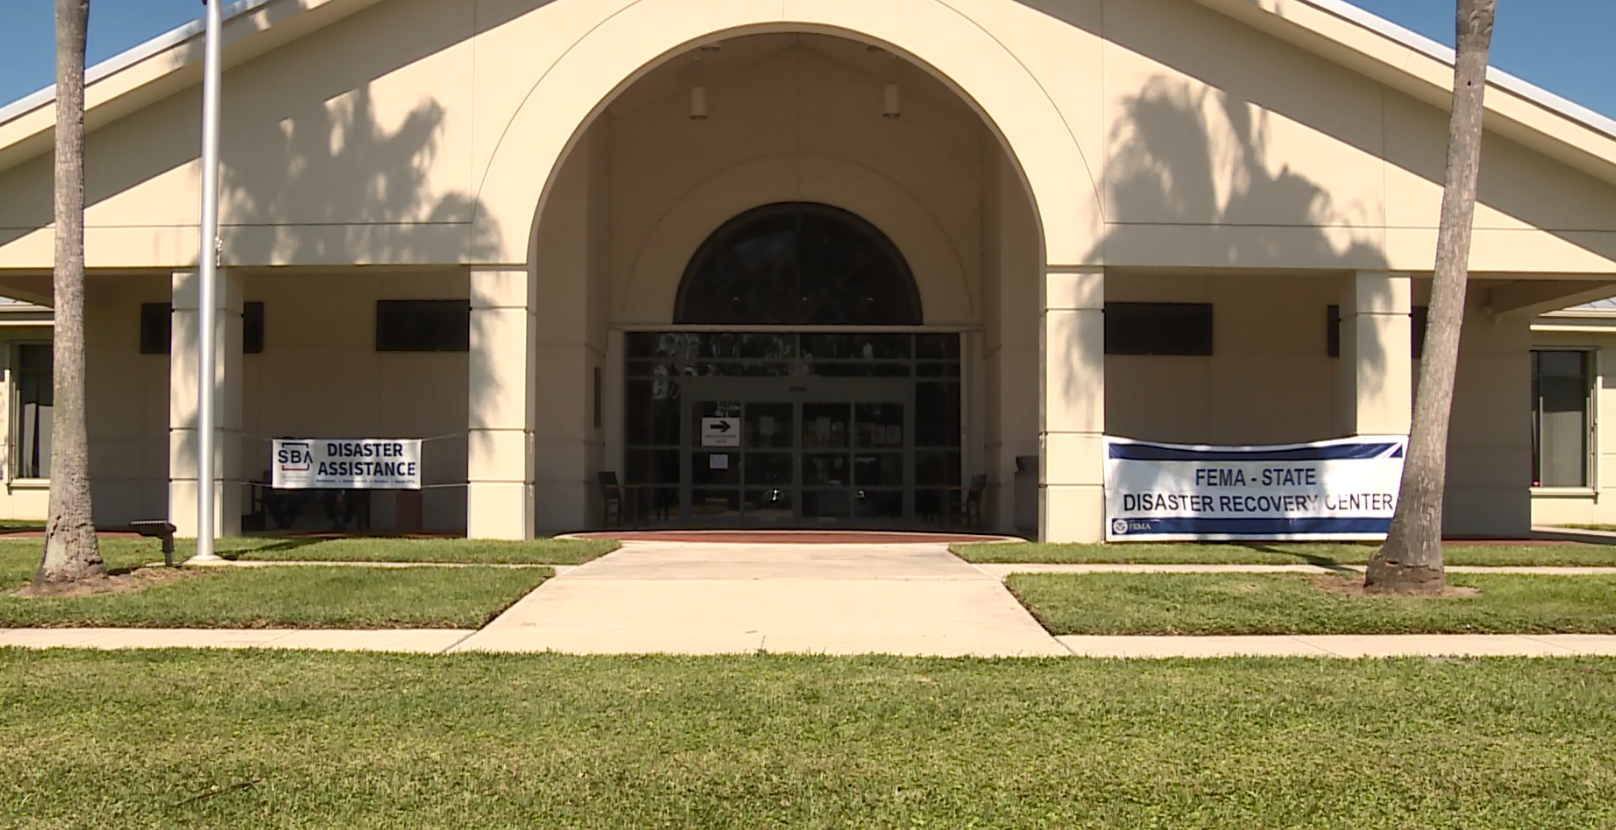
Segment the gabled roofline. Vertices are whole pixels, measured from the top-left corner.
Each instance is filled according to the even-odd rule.
[[[1427,102],[1446,107],[1438,98],[1451,100],[1454,50],[1342,0],[1198,0],[1206,5],[1301,46],[1327,44],[1323,55],[1402,91],[1418,90]],[[1608,181],[1616,182],[1616,121],[1496,68],[1489,68],[1488,82],[1509,96],[1487,98],[1488,128]],[[95,65],[86,74],[90,129],[142,106],[137,94],[167,95],[199,81],[201,49],[183,49],[202,36],[204,24],[198,19]],[[380,0],[238,0],[223,11],[227,67],[322,26]],[[48,150],[47,136],[54,128],[54,119],[39,116],[55,102],[54,84],[0,108],[0,170]],[[1323,15],[1383,41],[1353,39],[1351,30],[1333,32]],[[132,74],[123,88],[101,89],[127,72]],[[231,49],[251,36],[256,48]],[[1560,122],[1564,130],[1540,122],[1545,115]],[[1386,53],[1386,45],[1406,51],[1400,56]],[[1416,55],[1434,62],[1421,67]],[[272,38],[255,37],[279,29]],[[135,71],[150,63],[144,75]]]
[[[205,19],[201,17],[135,46],[87,68],[85,81],[87,87],[107,77],[205,34]],[[0,107],[0,124],[10,121],[18,115],[54,103],[56,96],[55,83]],[[276,0],[238,0],[221,10],[221,25],[240,15],[249,13]]]
[[[1345,0],[1301,0],[1323,10],[1364,27],[1451,66],[1456,62],[1456,51],[1443,44],[1365,10]],[[1616,139],[1616,119],[1604,115],[1494,66],[1489,66],[1487,76],[1489,84],[1527,99],[1561,115],[1579,122]]]
[[[204,24],[194,21],[93,66],[86,73],[87,128],[92,131],[154,102],[201,84]],[[221,12],[224,65],[227,70],[372,5],[380,0],[237,0]],[[55,85],[0,108],[0,171],[50,152],[55,123]]]

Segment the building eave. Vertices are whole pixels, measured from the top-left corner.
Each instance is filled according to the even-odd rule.
[[[1451,105],[1453,50],[1341,0],[1196,0],[1203,4],[1443,109]],[[1616,183],[1616,121],[1496,68],[1489,70],[1488,129],[1607,181]],[[86,104],[90,129],[201,82],[202,25],[199,20],[173,30],[94,66],[87,73]],[[381,0],[240,0],[224,10],[225,64],[234,66],[372,5]],[[47,151],[54,126],[55,91],[52,86],[0,108],[0,171]]]
[[[201,19],[158,36],[86,70],[86,124],[91,130],[201,82],[204,28]],[[222,51],[227,70],[372,5],[381,0],[239,0],[223,10]],[[0,108],[0,171],[50,151],[54,131],[56,91],[53,85]]]
[[[1454,58],[1453,50],[1342,0],[1197,0],[1199,2],[1445,111],[1451,107]],[[1616,184],[1616,121],[1496,68],[1489,68],[1486,129],[1603,180]]]

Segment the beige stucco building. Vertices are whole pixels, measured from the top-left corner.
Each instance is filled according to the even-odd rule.
[[[426,438],[426,492],[371,500],[373,527],[411,526],[511,539],[602,522],[601,472],[638,486],[644,521],[679,525],[934,526],[976,476],[986,477],[985,526],[1074,541],[1103,536],[1102,434],[1193,443],[1261,444],[1407,432],[1418,325],[1433,264],[1452,67],[1443,49],[1332,0],[263,0],[228,19],[225,30],[219,470],[222,526],[263,519],[262,479],[273,436]],[[97,518],[109,524],[162,516],[195,530],[200,31],[189,27],[96,68],[89,91],[87,254],[92,465]],[[1491,86],[1471,294],[1453,426],[1447,519],[1453,534],[1524,534],[1532,518],[1534,316],[1616,292],[1616,124],[1501,75]],[[52,97],[46,92],[0,110],[0,294],[49,304]],[[1039,458],[1035,504],[1014,486],[1018,458]],[[735,419],[742,446],[702,439],[708,419]]]

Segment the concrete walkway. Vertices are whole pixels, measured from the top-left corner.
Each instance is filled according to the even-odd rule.
[[[1014,573],[1084,574],[1124,573],[1129,574],[1216,574],[1220,573],[1267,574],[1329,574],[1362,573],[1365,566],[1350,565],[1275,564],[1271,565],[1197,564],[1073,564],[1051,563],[1015,563],[1011,564],[979,564],[974,567],[1001,580]],[[1549,575],[1562,576],[1597,575],[1616,575],[1616,567],[1586,566],[1446,566],[1446,572],[1457,574]]]
[[[389,652],[425,654],[443,653],[476,632],[469,630],[303,630],[281,629],[194,629],[41,628],[37,629],[0,629],[0,647],[40,648],[133,649],[196,648]]]
[[[1056,639],[1075,656],[1103,658],[1208,658],[1246,656],[1356,658],[1470,656],[1531,657],[1616,656],[1616,636],[1600,635],[1322,635],[1308,636],[1282,635],[1274,636],[1063,636]]]
[[[1052,655],[1125,659],[1257,657],[1364,658],[1409,657],[1535,657],[1616,656],[1616,636],[1600,635],[1280,635],[1276,636],[1063,636],[1052,639],[1060,646]],[[478,632],[463,630],[396,630],[372,631],[306,630],[99,629],[0,629],[0,648],[159,649],[264,649],[441,654],[455,650]],[[530,643],[517,642],[508,651],[531,652]],[[479,651],[506,651],[486,644]],[[846,653],[863,653],[849,648]]]
[[[943,543],[895,544],[733,544],[626,541],[622,549],[552,579],[451,651],[698,654],[766,652],[959,656],[1062,656],[1068,654],[1005,589],[1000,580],[952,556]]]

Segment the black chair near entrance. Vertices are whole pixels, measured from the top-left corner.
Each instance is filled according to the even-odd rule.
[[[638,526],[643,516],[643,507],[640,495],[644,489],[634,485],[627,485],[620,483],[616,471],[601,471],[597,476],[602,495],[602,527],[625,527],[625,514],[633,526]]]
[[[957,519],[964,528],[980,529],[982,522],[982,507],[987,478],[987,474],[975,474],[966,487],[954,489],[950,494],[946,518],[948,526],[953,526]]]

